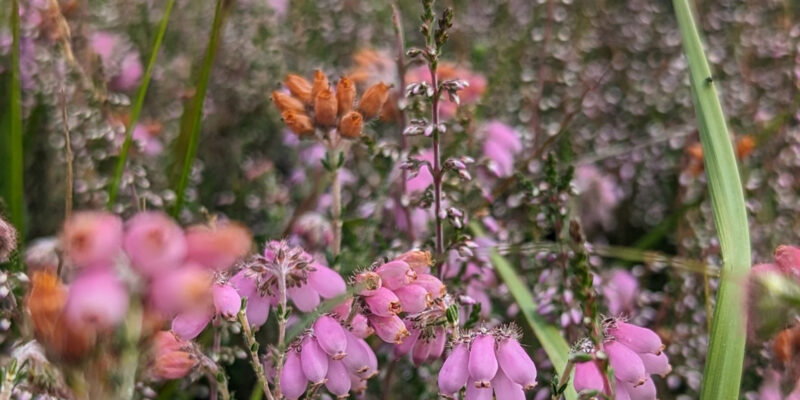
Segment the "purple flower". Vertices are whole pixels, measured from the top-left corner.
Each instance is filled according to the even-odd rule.
[[[417,276],[416,272],[406,263],[402,261],[396,260],[382,265],[375,269],[375,271],[381,278],[382,282],[382,286],[388,289],[393,290],[406,285],[414,281]]]
[[[413,314],[421,312],[427,308],[432,304],[433,299],[430,293],[422,286],[414,284],[410,284],[396,289],[395,288],[394,293],[399,300],[403,311]]]
[[[318,344],[317,340],[311,336],[307,336],[303,341],[301,345],[300,355],[302,368],[304,374],[308,380],[315,384],[319,384],[323,383],[328,372],[329,364],[329,360],[327,355]]]
[[[629,313],[633,311],[639,288],[638,280],[629,271],[621,269],[613,269],[606,283],[603,287],[603,293],[608,302],[609,312],[613,315],[619,315],[625,313]]]
[[[305,393],[308,381],[302,369],[300,353],[295,350],[289,350],[286,355],[286,359],[281,374],[280,384],[282,393],[287,399],[293,400],[297,399]]]
[[[529,355],[525,351],[516,339],[512,338],[507,338],[502,340],[498,343],[497,350],[497,358],[500,368],[507,378],[526,389],[530,389],[536,386],[537,371],[535,365]]]
[[[492,121],[486,125],[484,129],[486,136],[483,145],[483,154],[489,161],[488,168],[498,177],[507,177],[512,175],[514,170],[514,156],[523,150],[519,137],[513,128],[498,121]]]
[[[324,315],[319,317],[313,326],[313,329],[320,347],[334,360],[339,360],[345,357],[347,344],[344,328],[334,318]]]
[[[388,317],[383,317],[375,315],[370,315],[368,319],[376,334],[385,342],[390,343],[401,344],[406,337],[410,335],[404,323],[396,314]]]
[[[487,388],[492,387],[490,383],[498,369],[498,364],[495,351],[495,338],[490,334],[480,334],[472,342],[470,350],[468,366],[471,381],[477,387]]]
[[[268,317],[271,305],[277,304],[277,300],[274,297],[261,294],[253,280],[247,276],[245,271],[242,270],[231,278],[230,283],[237,291],[240,296],[247,299],[246,314],[248,321],[252,326],[260,326],[264,324]]]
[[[453,349],[445,360],[440,370],[438,378],[438,385],[441,394],[448,396],[453,396],[465,386],[469,377],[468,365],[469,357],[468,343],[457,343]]]
[[[392,291],[384,287],[380,287],[375,291],[373,295],[365,296],[364,300],[370,312],[378,316],[385,317],[389,317],[397,314],[403,311],[403,308],[397,295]]]
[[[506,376],[503,370],[499,370],[497,373],[491,383],[496,399],[511,400],[525,400],[525,394],[523,388],[520,384],[514,382]]]
[[[329,363],[328,369],[326,377],[325,386],[330,392],[340,398],[347,396],[351,386],[351,380],[347,368],[341,360],[331,360]]]

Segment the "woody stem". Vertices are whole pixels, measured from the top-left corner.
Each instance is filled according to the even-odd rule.
[[[333,245],[332,252],[334,257],[339,255],[341,250],[342,230],[342,225],[341,214],[342,210],[341,199],[341,184],[339,171],[340,167],[339,162],[342,153],[338,146],[334,145],[329,150],[329,155],[328,159],[334,164],[331,167],[331,192],[332,198],[331,213],[333,229]]]

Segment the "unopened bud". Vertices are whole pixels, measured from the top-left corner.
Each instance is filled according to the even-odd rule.
[[[380,82],[367,89],[359,101],[358,108],[365,118],[369,119],[378,115],[387,99],[389,94],[390,87],[382,82]]]
[[[342,77],[337,84],[336,89],[336,94],[338,105],[338,113],[342,115],[346,114],[352,110],[354,106],[356,94],[356,89],[353,81],[346,77]]]
[[[284,122],[290,130],[299,136],[304,136],[313,133],[314,129],[311,118],[305,114],[296,112],[291,110],[282,113],[282,117]]]
[[[317,95],[323,90],[329,88],[329,83],[326,75],[319,69],[315,71],[312,87],[311,95],[312,99],[316,99]]]
[[[301,113],[305,113],[305,107],[303,103],[296,98],[284,93],[277,91],[273,91],[272,96],[273,102],[276,106],[281,112],[290,111]]]
[[[356,138],[361,135],[363,127],[363,119],[362,115],[358,112],[354,111],[350,111],[342,117],[339,126],[339,132],[343,137],[350,138]]]
[[[286,86],[292,94],[295,97],[299,99],[303,102],[307,104],[311,103],[313,99],[312,94],[312,86],[307,80],[302,77],[298,75],[293,74],[289,74],[286,78],[285,83]]]
[[[337,117],[337,100],[332,90],[326,87],[320,90],[316,95],[314,105],[315,121],[316,119],[317,124],[324,126],[330,126],[335,125]]]

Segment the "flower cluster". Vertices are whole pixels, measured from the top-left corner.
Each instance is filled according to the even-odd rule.
[[[537,370],[531,358],[518,342],[519,334],[514,326],[489,330],[481,329],[466,334],[454,340],[451,351],[441,368],[438,379],[438,384],[441,395],[453,399],[466,385],[466,399],[492,399],[492,392],[497,399],[510,399],[514,400],[525,399],[524,391],[536,386]]]
[[[656,387],[649,375],[655,374],[665,376],[672,370],[669,361],[663,350],[665,347],[657,334],[649,329],[641,327],[616,319],[607,320],[604,327],[605,339],[603,345],[603,351],[607,354],[609,364],[614,370],[616,399],[626,399],[641,400],[656,399]],[[579,363],[575,366],[574,387],[578,393],[608,393],[609,389],[605,375],[601,370],[596,361],[588,361]],[[579,350],[589,353],[593,352],[590,345],[587,341],[584,345],[588,347]]]
[[[337,128],[342,137],[352,139],[361,135],[364,121],[378,116],[389,95],[390,86],[379,82],[368,88],[356,103],[356,84],[347,77],[341,77],[334,89],[322,71],[316,70],[312,84],[299,75],[289,74],[284,83],[290,94],[276,90],[272,94],[273,101],[282,114],[283,121],[290,130],[300,137],[306,137],[314,134],[315,128],[324,129]]]
[[[289,399],[296,399],[305,393],[309,382],[315,387],[323,385],[336,397],[346,397],[351,390],[357,394],[366,390],[366,380],[377,374],[377,357],[366,341],[347,329],[334,316],[322,315],[314,324],[312,329],[291,346],[286,355],[286,359],[280,377],[282,394]]]

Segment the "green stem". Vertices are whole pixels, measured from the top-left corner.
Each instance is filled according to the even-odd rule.
[[[258,354],[258,344],[250,327],[250,325],[246,315],[246,306],[243,306],[239,312],[238,319],[242,326],[242,331],[250,358],[252,368],[264,393],[269,400],[274,400],[271,392],[269,386],[262,363]]]
[[[701,395],[701,399],[738,399],[746,337],[746,324],[745,315],[742,311],[745,294],[744,280],[751,264],[749,231],[744,196],[732,145],[711,72],[704,53],[699,32],[688,0],[673,0],[675,10],[688,62],[694,102],[698,123],[716,228],[719,236],[723,262],[716,306],[713,318]]]
[[[153,70],[175,1],[176,0],[168,0],[164,13],[162,17],[156,37],[153,44],[149,60],[131,112],[130,120],[126,128],[126,133],[125,140],[118,158],[114,174],[109,190],[109,195],[107,207],[111,210],[116,200],[122,175],[124,171],[129,150],[132,143],[132,131],[138,120],[147,93]]]
[[[124,347],[120,363],[121,371],[121,382],[118,399],[133,399],[140,351],[139,343],[142,331],[143,314],[140,300],[137,298],[132,298],[130,309],[126,318],[125,326]]]

